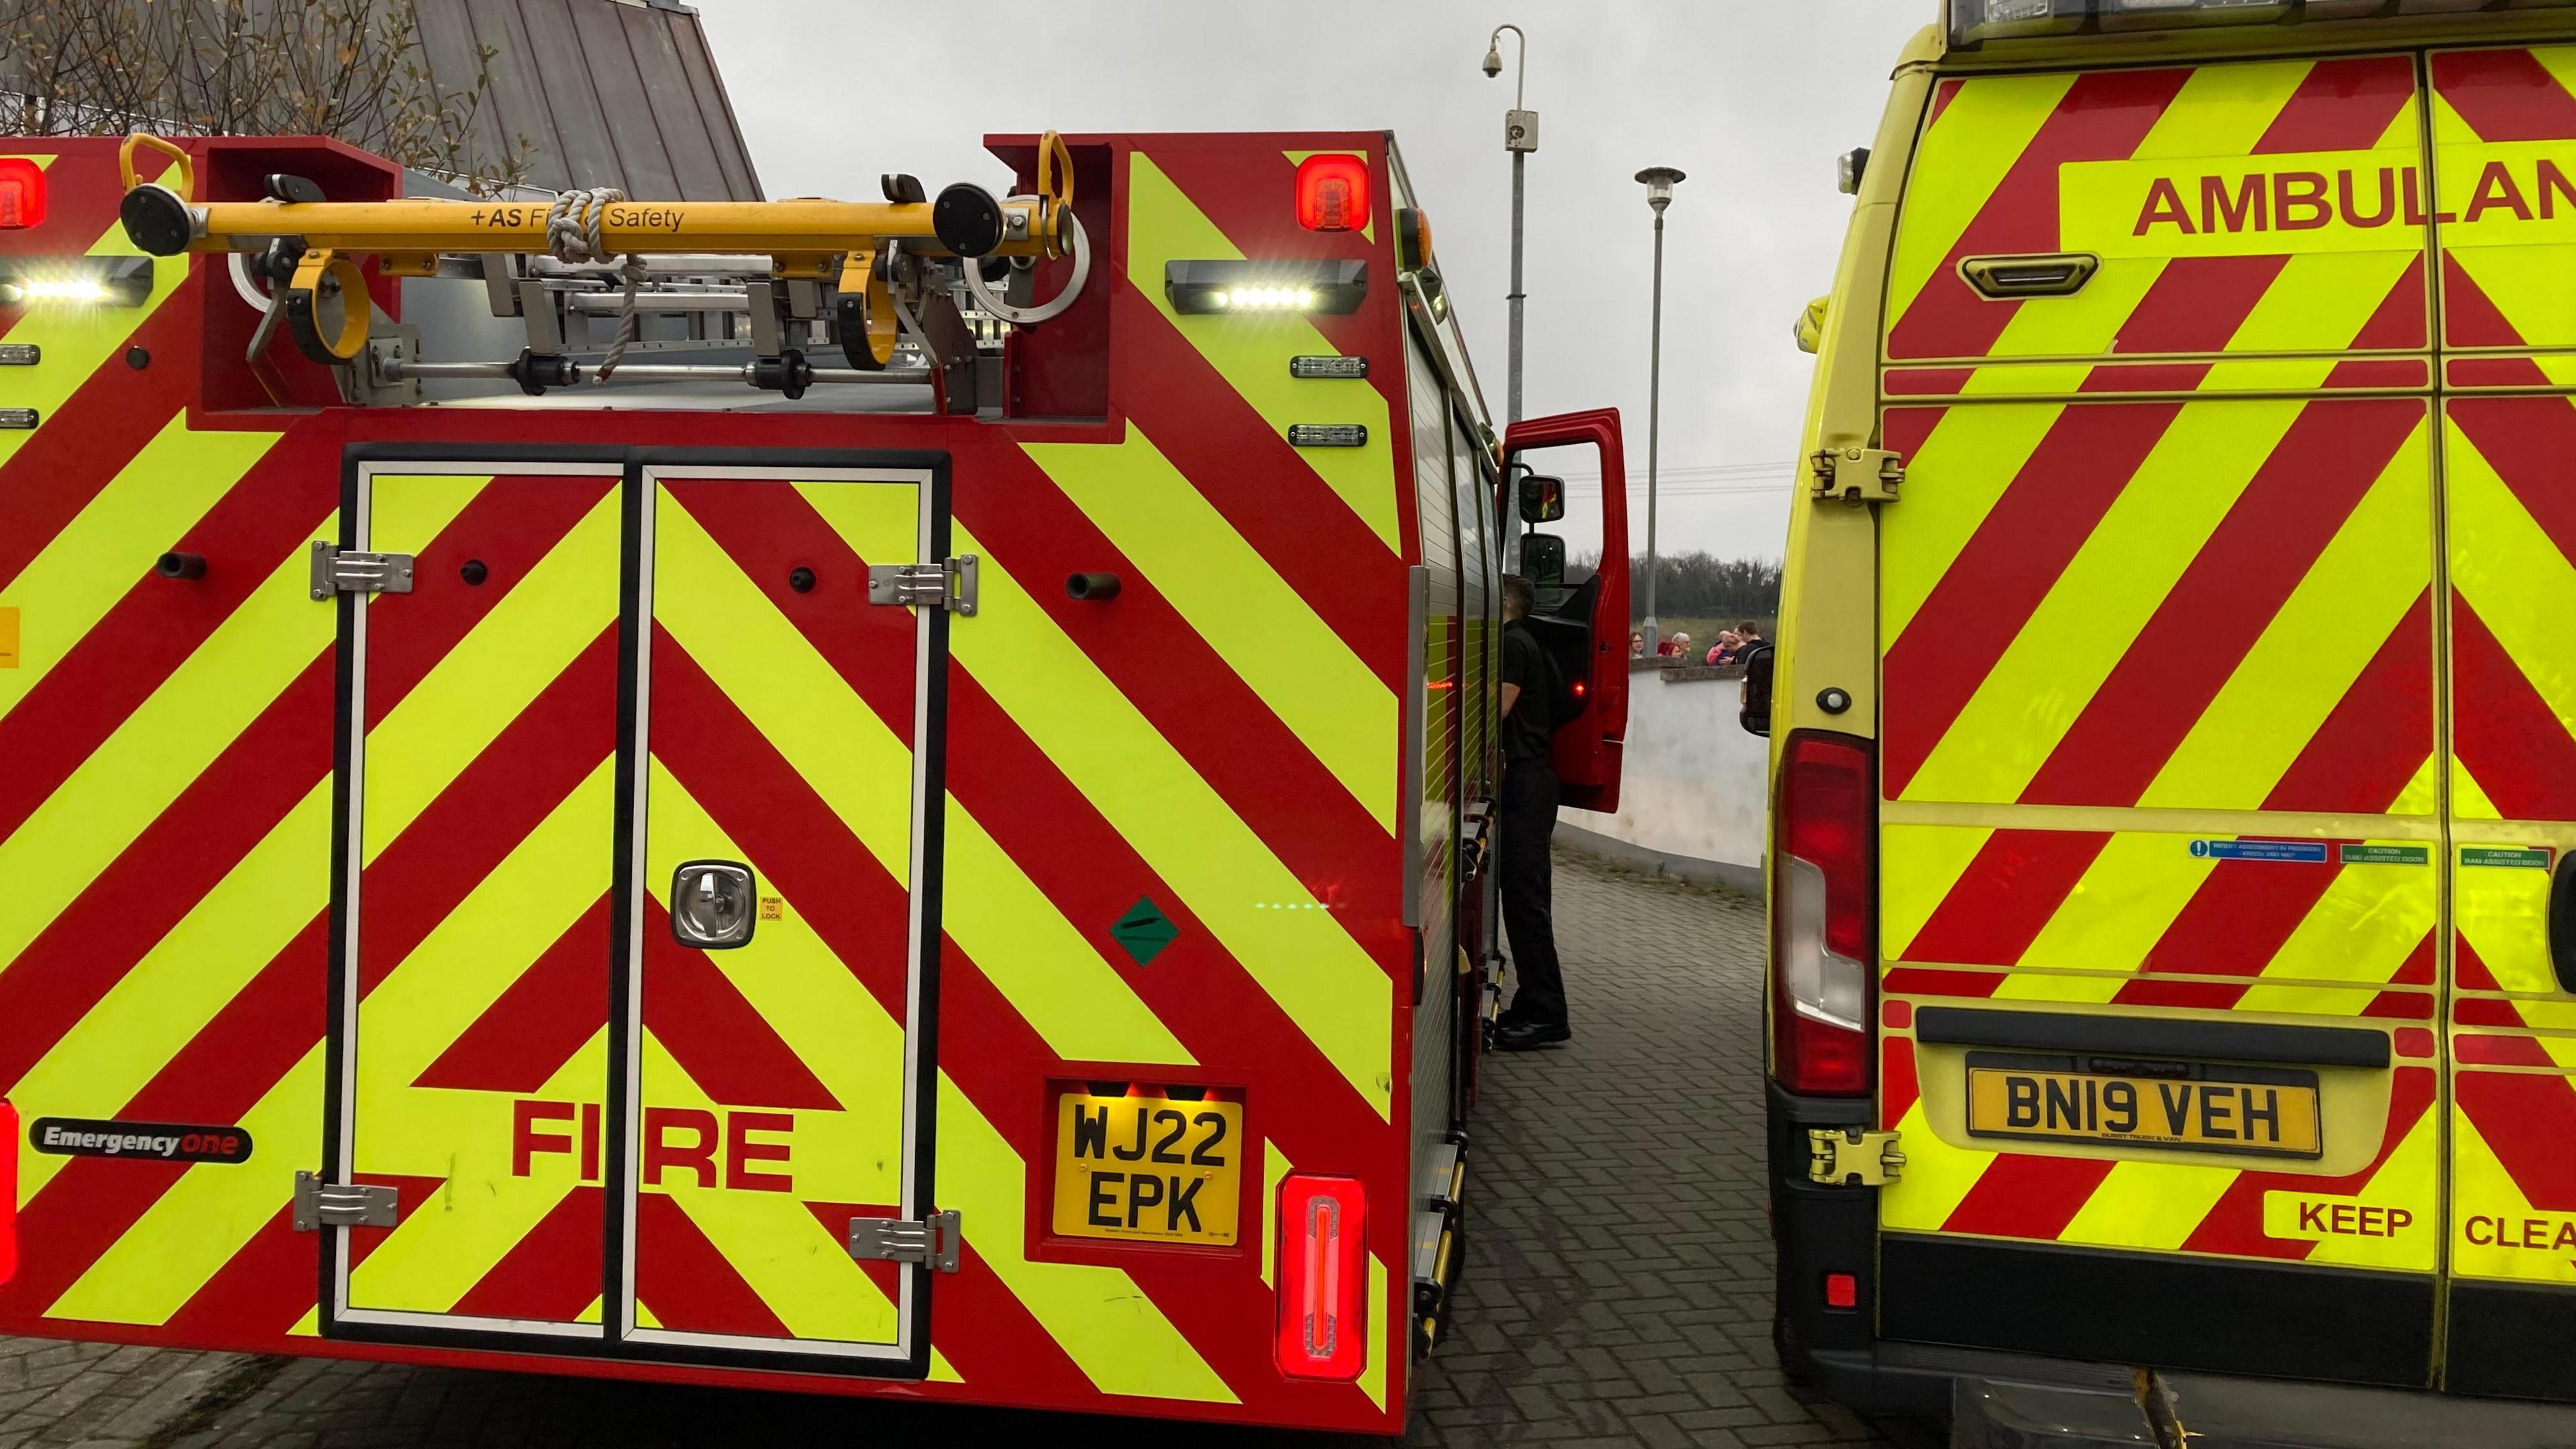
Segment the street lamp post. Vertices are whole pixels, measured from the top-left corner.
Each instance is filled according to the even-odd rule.
[[[1647,544],[1643,629],[1646,650],[1651,656],[1661,643],[1657,613],[1658,562],[1656,536],[1660,390],[1660,347],[1664,228],[1664,213],[1672,198],[1674,186],[1686,178],[1683,172],[1673,167],[1651,167],[1637,173],[1635,180],[1648,186],[1648,200],[1654,214],[1653,296],[1650,353],[1650,389],[1648,449]]]
[[[1510,290],[1508,296],[1508,384],[1507,421],[1516,422],[1523,418],[1523,338],[1524,174],[1526,157],[1538,148],[1538,119],[1535,112],[1524,108],[1527,36],[1518,26],[1506,23],[1493,30],[1482,66],[1485,76],[1498,77],[1502,67],[1498,41],[1504,30],[1513,33],[1518,41],[1514,107],[1506,113],[1505,144],[1512,157],[1512,201]]]

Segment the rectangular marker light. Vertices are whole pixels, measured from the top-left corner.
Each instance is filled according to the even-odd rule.
[[[19,430],[30,430],[37,427],[39,419],[38,410],[31,408],[0,408],[0,429]]]
[[[1291,358],[1291,376],[1300,379],[1365,379],[1369,374],[1368,358],[1355,356],[1301,355]]]
[[[1366,296],[1366,262],[1356,259],[1286,261],[1240,260],[1171,261],[1166,264],[1166,293],[1175,311],[1185,314],[1221,313],[1346,315],[1356,311]]]
[[[38,364],[41,358],[41,349],[38,344],[26,343],[0,343],[0,366],[30,366]]]
[[[1291,424],[1286,434],[1292,445],[1300,447],[1364,447],[1367,442],[1367,428],[1362,424]]]

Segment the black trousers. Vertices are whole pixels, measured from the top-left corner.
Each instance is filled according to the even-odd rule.
[[[1506,767],[1499,810],[1499,889],[1501,909],[1518,986],[1508,1011],[1516,1019],[1564,1025],[1568,1017],[1560,964],[1553,933],[1551,843],[1559,802],[1559,783],[1545,760],[1515,762]]]

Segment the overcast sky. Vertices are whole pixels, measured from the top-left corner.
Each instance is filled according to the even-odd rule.
[[[1609,404],[1622,409],[1629,441],[1635,541],[1643,551],[1652,217],[1633,173],[1654,164],[1688,172],[1667,218],[1661,537],[1665,551],[1777,556],[1810,368],[1789,330],[1802,305],[1827,290],[1850,203],[1834,189],[1833,157],[1872,140],[1900,47],[1937,13],[1935,0],[1522,0],[1505,6],[1438,0],[1008,0],[927,9],[854,0],[696,0],[768,196],[873,196],[879,171],[912,171],[932,190],[960,178],[1003,187],[1009,174],[980,149],[986,131],[1392,129],[1435,229],[1439,257],[1497,420],[1505,411],[1510,165],[1501,137],[1516,57],[1508,35],[1500,80],[1479,72],[1489,30],[1508,20],[1530,33],[1526,103],[1541,114],[1541,150],[1528,161],[1526,411],[1531,415]],[[1566,530],[1578,549],[1598,537],[1586,526]],[[1569,525],[1589,512],[1579,483]]]

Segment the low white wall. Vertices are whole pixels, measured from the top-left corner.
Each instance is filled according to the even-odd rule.
[[[1746,887],[1758,883],[1765,845],[1768,741],[1744,732],[1739,723],[1740,679],[1697,669],[1638,671],[1631,676],[1620,810],[1615,815],[1569,809],[1560,817],[1568,843],[1679,873]]]

